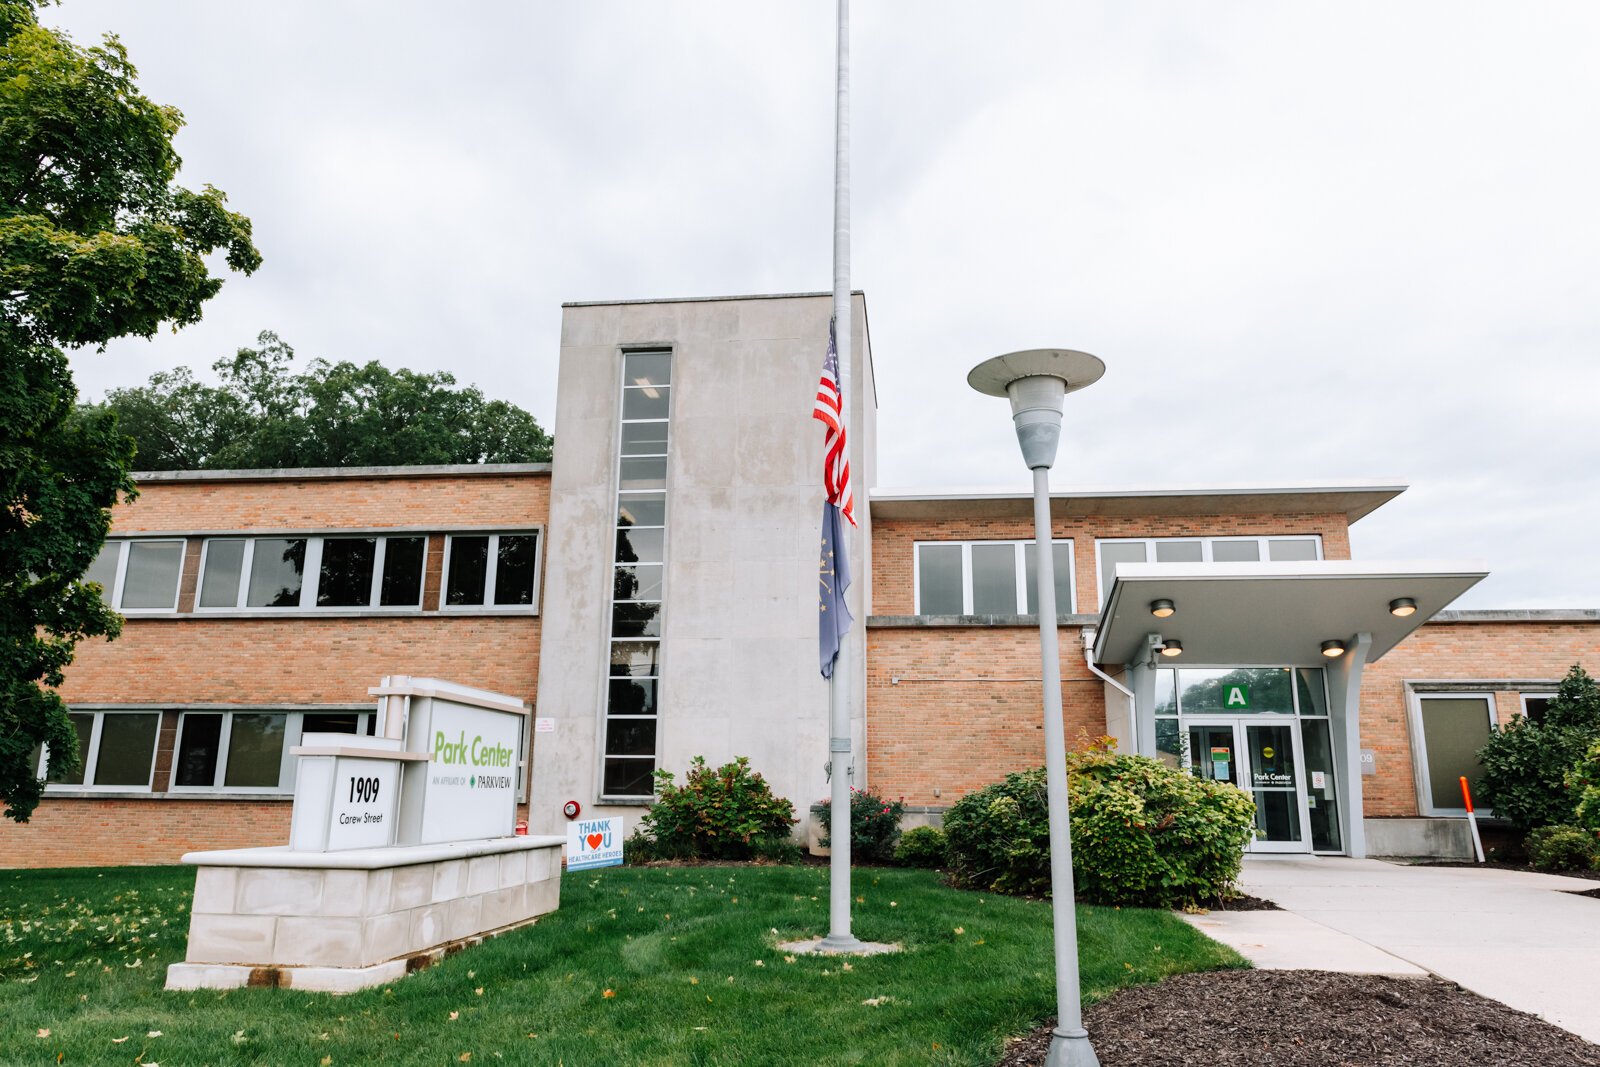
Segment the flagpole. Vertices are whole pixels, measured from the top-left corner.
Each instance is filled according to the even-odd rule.
[[[853,759],[851,736],[851,701],[853,693],[853,656],[849,655],[849,641],[841,642],[829,683],[830,746],[830,931],[818,947],[831,951],[856,951],[862,944],[851,932],[851,867],[850,790]],[[852,398],[852,318],[850,276],[849,125],[849,0],[838,0],[834,220],[834,272],[832,301],[841,394],[841,428],[848,426]],[[846,435],[846,462],[849,458],[850,438]],[[840,524],[846,532],[856,527]]]

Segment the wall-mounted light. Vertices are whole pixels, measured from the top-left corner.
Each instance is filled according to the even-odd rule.
[[[1175,612],[1175,607],[1173,601],[1169,599],[1158,599],[1150,603],[1150,611],[1153,616],[1159,618],[1166,618],[1172,616]]]
[[[1406,617],[1416,613],[1417,607],[1415,600],[1408,597],[1401,597],[1390,601],[1388,607],[1390,613],[1397,617]]]
[[[1176,657],[1182,654],[1183,648],[1181,641],[1176,639],[1165,639],[1159,650],[1163,656],[1170,657]]]
[[[1346,649],[1346,645],[1343,641],[1335,640],[1326,640],[1321,643],[1320,648],[1322,655],[1330,659],[1337,658],[1345,653]]]

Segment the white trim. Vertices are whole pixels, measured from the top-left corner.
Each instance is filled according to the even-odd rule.
[[[81,783],[46,782],[46,795],[60,792],[105,793],[149,793],[153,790],[154,770],[160,749],[162,709],[81,708],[68,706],[68,714],[92,715],[91,732],[83,757],[83,779]],[[101,785],[93,783],[98,769],[98,760],[104,717],[109,714],[132,714],[153,717],[155,721],[155,735],[152,743],[150,764],[144,785],[115,784]],[[43,778],[48,767],[49,755],[48,745],[41,745],[39,761],[35,768],[36,776]]]
[[[920,575],[922,548],[944,546],[960,548],[962,610],[957,614],[969,616],[976,614],[974,604],[972,548],[986,546],[1012,546],[1015,581],[1016,611],[1008,614],[1028,615],[1030,590],[1027,583],[1026,548],[1035,544],[1034,538],[1014,539],[929,540],[913,542],[913,615],[923,615]],[[1058,604],[1058,615],[1075,615],[1078,593],[1074,539],[1068,538],[1053,538],[1052,546],[1065,546],[1068,556],[1066,572],[1068,580],[1068,593],[1065,605]],[[1062,568],[1055,568],[1058,575],[1062,573]]]
[[[542,582],[542,563],[545,546],[544,526],[521,527],[498,527],[469,531],[457,531],[446,534],[435,610],[443,614],[482,614],[488,612],[504,612],[510,614],[539,614]],[[535,541],[531,599],[528,604],[499,605],[495,603],[497,582],[499,539],[503,536],[533,537]],[[477,603],[447,604],[453,543],[457,537],[481,537],[488,538],[486,547],[483,600]]]
[[[121,537],[107,537],[104,547],[116,547],[118,555],[110,588],[105,589],[106,601],[112,609],[126,616],[140,617],[148,615],[173,613],[178,608],[187,553],[187,541],[184,537],[167,534]],[[176,544],[179,548],[177,573],[173,585],[172,601],[169,607],[126,608],[122,606],[126,585],[127,570],[131,559],[132,545],[137,544]]]
[[[254,705],[226,707],[184,706],[171,709],[179,712],[179,719],[174,732],[167,793],[189,796],[214,796],[218,795],[276,797],[293,794],[298,762],[292,750],[301,745],[306,715],[356,715],[357,730],[351,737],[370,737],[374,713],[371,706],[355,707],[336,705],[311,707],[300,705],[292,708]],[[225,784],[233,721],[235,715],[283,715],[285,720],[277,786],[229,786]],[[218,736],[216,759],[211,785],[180,785],[177,780],[180,767],[185,721],[192,715],[222,715]]]
[[[1256,566],[1263,563],[1287,566],[1324,561],[1323,539],[1320,533],[1282,533],[1253,535],[1202,535],[1096,538],[1094,542],[1094,561],[1099,605],[1103,608],[1109,597],[1112,587],[1121,567],[1195,565],[1195,561],[1160,562],[1155,558],[1159,544],[1192,544],[1198,542],[1201,549],[1201,564],[1212,567]],[[1108,581],[1103,571],[1101,546],[1108,544],[1143,544],[1146,558],[1142,563],[1117,563]],[[1301,541],[1310,540],[1315,548],[1313,560],[1275,561],[1270,559],[1271,541]],[[1258,559],[1254,561],[1230,561],[1220,563],[1214,560],[1214,544],[1220,542],[1255,542],[1258,547]]]
[[[1490,736],[1499,729],[1496,693],[1487,690],[1469,691],[1431,691],[1406,683],[1407,713],[1418,813],[1426,817],[1467,817],[1465,806],[1437,807],[1432,803],[1432,788],[1421,702],[1428,699],[1482,699],[1486,708]],[[1492,809],[1476,805],[1479,814],[1485,817],[1494,817]]]
[[[197,570],[193,610],[183,617],[299,617],[361,613],[406,614],[425,610],[424,600],[430,536],[422,531],[340,530],[322,534],[270,531],[247,534],[229,534],[204,537]],[[328,540],[372,540],[376,541],[369,605],[320,606],[316,604],[324,543]],[[247,605],[256,543],[262,540],[306,541],[301,574],[302,583],[297,605],[277,608]],[[421,540],[422,546],[416,602],[411,604],[380,606],[387,543],[390,539]],[[211,544],[219,541],[238,541],[243,543],[238,586],[233,604],[225,606],[202,606]]]

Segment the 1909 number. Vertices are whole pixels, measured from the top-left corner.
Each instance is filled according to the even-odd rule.
[[[380,780],[375,777],[351,777],[350,782],[350,802],[370,803],[376,800],[379,792]]]

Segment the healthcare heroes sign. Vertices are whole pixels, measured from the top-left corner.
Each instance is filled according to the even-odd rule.
[[[568,871],[619,865],[623,864],[623,816],[592,820],[576,820],[568,824],[566,852]]]

